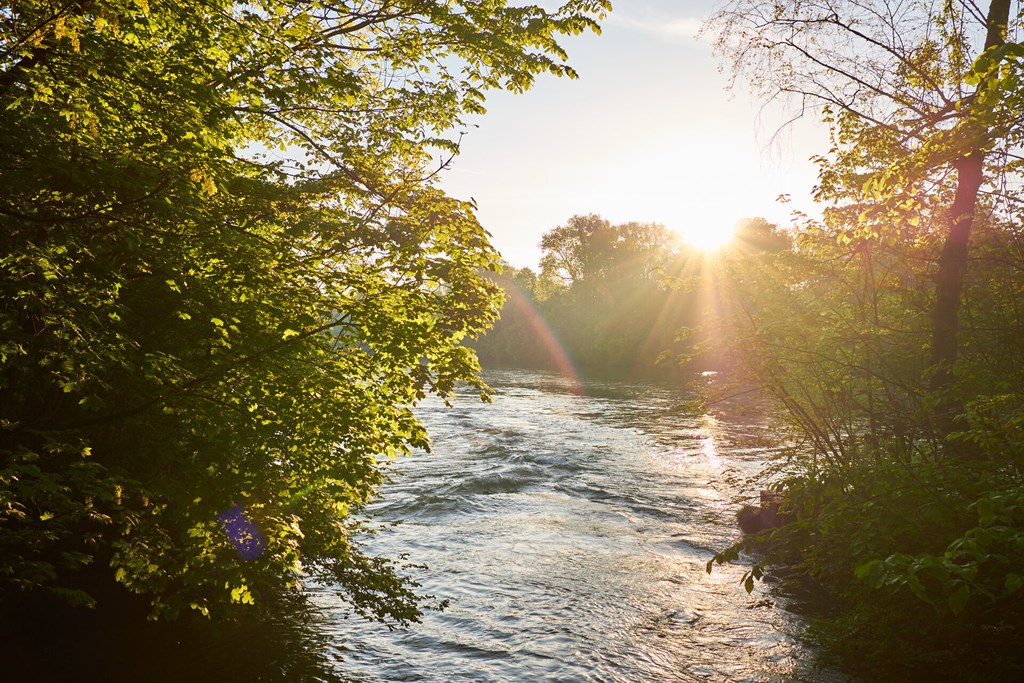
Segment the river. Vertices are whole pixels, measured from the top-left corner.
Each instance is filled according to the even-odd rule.
[[[344,605],[327,589],[315,589],[313,597],[323,616],[325,655],[340,677],[363,681],[821,681],[835,677],[812,668],[810,653],[795,638],[801,620],[762,584],[750,596],[737,584],[745,568],[733,565],[705,573],[708,558],[739,537],[733,517],[741,499],[752,492],[748,480],[769,457],[770,433],[757,412],[747,415],[735,405],[717,416],[688,414],[679,407],[688,396],[682,389],[639,383],[595,381],[579,385],[553,374],[505,370],[486,376],[496,393],[491,406],[461,395],[451,408],[428,402],[420,412],[431,433],[435,452],[399,460],[394,480],[372,511],[378,520],[403,522],[373,538],[369,547],[379,554],[407,554],[430,567],[414,575],[426,592],[450,601],[447,611],[426,613],[423,623],[392,632],[348,617]]]
[[[709,557],[738,538],[733,516],[741,503],[757,489],[751,481],[779,442],[764,421],[765,410],[740,400],[716,406],[714,415],[695,414],[683,406],[691,395],[682,389],[651,384],[602,381],[573,382],[554,374],[506,370],[485,376],[496,392],[490,406],[467,392],[446,409],[439,401],[426,401],[419,411],[433,438],[434,452],[396,460],[393,480],[370,511],[375,521],[400,523],[369,539],[369,551],[428,565],[413,575],[424,591],[450,603],[444,612],[427,612],[422,623],[393,631],[351,615],[329,586],[308,586],[313,611],[282,603],[274,620],[228,624],[160,621],[144,627],[113,612],[56,611],[67,619],[27,613],[0,641],[9,680],[164,682],[194,681],[311,683],[416,681],[425,683],[494,682],[840,681],[841,676],[813,669],[811,652],[796,639],[802,621],[764,584],[748,596],[739,585],[743,564],[704,571]]]

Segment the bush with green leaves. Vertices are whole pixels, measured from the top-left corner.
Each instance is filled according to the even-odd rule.
[[[1012,224],[987,224],[979,231],[978,259],[993,261],[970,275],[962,318],[962,347],[953,384],[941,401],[928,384],[929,294],[925,284],[934,242],[925,231],[910,244],[880,237],[850,239],[838,211],[824,223],[806,225],[793,252],[731,261],[723,285],[734,308],[714,324],[727,326],[735,359],[731,382],[773,395],[792,443],[758,482],[783,492],[791,523],[744,540],[718,554],[708,565],[737,559],[745,549],[757,558],[744,577],[748,591],[762,575],[778,575],[795,591],[811,590],[822,611],[811,630],[848,669],[870,678],[899,672],[907,678],[951,670],[968,679],[995,672],[1024,669],[1013,644],[1024,632],[1020,579],[1024,558],[1024,522],[1020,498],[1024,485],[1024,397],[1019,390],[1024,378],[1018,347],[1024,328],[1014,301],[1023,283],[1018,232]],[[943,435],[932,413],[940,403],[961,405],[951,433]]]
[[[568,0],[555,11],[498,0],[345,2],[310,0],[180,3],[158,0],[34,0],[3,3],[0,38],[0,302],[0,601],[40,589],[89,605],[109,578],[151,601],[153,617],[193,610],[210,615],[310,577],[338,586],[359,614],[402,622],[417,618],[420,607],[398,563],[360,551],[358,515],[386,478],[386,460],[429,443],[411,408],[429,393],[447,397],[459,381],[486,391],[467,343],[495,319],[501,297],[485,272],[496,268],[497,258],[469,203],[447,197],[435,184],[441,157],[457,152],[459,130],[471,115],[481,114],[487,89],[526,90],[539,73],[573,76],[557,39],[589,29],[610,8],[607,0]]]
[[[1024,483],[1021,428],[1024,405],[1024,316],[1019,305],[1024,284],[1020,147],[1023,49],[1018,41],[1024,14],[1012,1],[950,2],[728,0],[714,18],[720,54],[765,97],[796,97],[802,114],[815,106],[831,132],[831,148],[816,159],[820,168],[816,198],[826,204],[822,221],[805,221],[795,251],[758,267],[733,268],[732,291],[739,313],[726,321],[748,382],[775,396],[795,438],[792,457],[772,469],[776,485],[787,491],[797,521],[773,533],[765,562],[786,565],[831,596],[834,610],[815,627],[847,666],[870,677],[981,679],[1024,671],[1017,645],[1024,631],[1018,586],[1021,522],[1015,508]]]

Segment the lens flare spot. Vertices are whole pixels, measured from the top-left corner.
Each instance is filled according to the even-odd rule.
[[[224,532],[235,547],[240,556],[246,560],[254,560],[262,555],[266,547],[266,538],[247,516],[241,505],[236,505],[220,515],[219,519]]]
[[[584,396],[585,392],[582,380],[570,356],[538,308],[513,280],[505,280],[503,283],[511,305],[515,306],[520,309],[526,320],[532,333],[540,340],[554,366],[559,373],[568,380],[570,393],[579,396]]]

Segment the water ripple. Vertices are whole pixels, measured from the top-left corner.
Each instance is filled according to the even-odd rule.
[[[736,538],[732,515],[744,476],[765,460],[765,425],[682,415],[672,409],[686,398],[679,390],[640,384],[602,382],[586,396],[575,396],[560,378],[540,373],[500,373],[487,378],[498,394],[492,406],[461,399],[452,410],[429,404],[421,413],[434,439],[434,455],[406,459],[375,512],[380,518],[409,520],[372,540],[372,550],[392,555],[404,552],[431,567],[416,576],[424,591],[451,601],[447,612],[427,614],[422,624],[392,633],[345,618],[345,608],[325,589],[314,596],[332,618],[331,636],[341,674],[367,681],[758,681],[829,680],[832,674],[807,670],[808,652],[793,638],[799,622],[760,587],[749,596],[737,587],[743,567],[728,567],[707,576],[703,567],[712,554]]]

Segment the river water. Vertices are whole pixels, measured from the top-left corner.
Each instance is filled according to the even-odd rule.
[[[423,623],[393,631],[351,615],[330,587],[309,587],[313,611],[284,601],[271,620],[244,620],[238,624],[122,620],[116,611],[31,611],[0,628],[1,680],[177,683],[183,681],[315,683],[416,681],[425,683],[490,682],[840,681],[840,675],[813,669],[811,652],[794,639],[802,623],[781,598],[760,584],[750,596],[739,586],[743,563],[704,572],[711,555],[738,539],[734,511],[758,488],[748,480],[761,468],[778,441],[764,423],[762,409],[739,401],[716,406],[715,415],[695,415],[682,406],[691,395],[681,389],[648,384],[602,381],[574,382],[553,374],[512,371],[487,374],[496,396],[490,406],[467,393],[451,409],[428,401],[419,412],[432,433],[434,452],[397,460],[395,477],[371,512],[377,521],[404,521],[371,538],[369,551],[429,565],[413,575],[424,591],[450,603],[447,611],[426,613]]]
[[[491,406],[461,395],[451,409],[430,402],[420,412],[431,433],[435,452],[398,460],[396,477],[372,512],[377,519],[403,522],[371,539],[371,551],[392,556],[402,553],[430,567],[415,575],[425,592],[450,601],[447,611],[426,613],[423,623],[391,632],[348,616],[344,606],[328,589],[314,589],[330,664],[341,678],[363,681],[821,681],[833,677],[811,667],[811,654],[794,637],[801,623],[780,598],[760,585],[748,596],[739,585],[743,565],[704,570],[709,557],[738,538],[733,516],[742,498],[752,492],[748,481],[769,455],[770,432],[757,417],[732,408],[716,416],[688,414],[679,407],[689,396],[681,389],[639,383],[589,382],[582,386],[553,374],[507,371],[487,375],[496,395]]]

